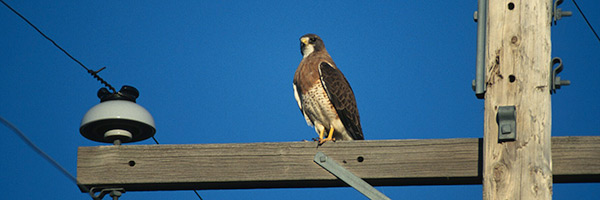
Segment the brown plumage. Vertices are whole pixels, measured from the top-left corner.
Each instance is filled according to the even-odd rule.
[[[295,73],[293,84],[294,88],[295,96],[301,111],[305,118],[308,125],[314,126],[316,131],[319,135],[319,144],[329,140],[360,140],[364,139],[360,122],[360,119],[354,94],[348,82],[342,73],[337,67],[328,53],[320,37],[314,34],[306,34],[300,38],[301,42],[301,50],[303,58]]]

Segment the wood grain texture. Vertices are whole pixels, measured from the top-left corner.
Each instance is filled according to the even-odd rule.
[[[552,194],[551,114],[551,102],[549,88],[549,67],[551,46],[550,33],[550,21],[551,1],[543,0],[490,0],[488,11],[487,49],[486,47],[487,90],[485,96],[484,132],[483,199],[552,199]],[[498,128],[496,116],[499,106],[508,106],[513,104],[516,108],[517,141],[498,143]]]
[[[101,188],[110,187],[123,187],[128,191],[211,189],[266,188],[312,187],[333,187],[346,185],[313,162],[314,155],[320,150],[366,181],[375,186],[481,184],[481,158],[482,138],[464,139],[400,140],[381,140],[328,142],[317,149],[315,142],[251,143],[235,144],[152,145],[135,145],[80,147],[78,154],[77,178],[84,186]],[[554,154],[561,156],[556,162],[556,169],[564,175],[566,182],[600,182],[600,137],[554,137],[555,146],[559,151]],[[359,162],[357,157],[363,157],[363,161]],[[130,167],[130,161],[136,162]]]
[[[476,184],[481,181],[478,177],[479,139],[470,139],[351,141],[328,142],[318,148],[315,142],[252,143],[246,144],[209,144],[187,145],[137,145],[80,147],[78,154],[78,180],[84,185],[100,187],[114,185],[125,186],[126,190],[213,189],[241,188],[329,187],[346,185],[313,162],[313,157],[318,151],[322,151],[352,172],[374,185],[417,185],[440,184]],[[136,164],[132,167],[128,164],[131,160]],[[363,157],[363,161],[359,162],[357,157]]]
[[[552,137],[552,144],[553,182],[556,183],[591,182],[600,182],[600,137]]]

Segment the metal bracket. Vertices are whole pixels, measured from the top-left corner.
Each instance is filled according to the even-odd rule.
[[[498,110],[497,117],[496,119],[498,124],[498,142],[512,141],[516,140],[516,134],[517,130],[516,125],[516,112],[515,114],[516,109],[515,106],[500,106]]]
[[[553,58],[550,64],[550,74],[551,72],[550,81],[550,94],[556,93],[556,90],[561,88],[561,86],[566,86],[570,85],[570,81],[568,80],[561,80],[561,79],[558,75],[564,69],[562,61],[559,57],[554,57],[556,58]],[[559,65],[555,68],[552,67],[557,64]]]
[[[108,194],[111,196],[113,200],[118,200],[119,197],[125,192],[124,188],[108,188],[102,189],[98,195],[95,195],[94,188],[91,188],[89,193],[93,200],[101,200],[106,196],[104,195]]]
[[[554,25],[556,25],[558,20],[560,20],[563,16],[567,17],[568,16],[572,16],[572,12],[570,11],[562,11],[562,9],[557,7],[565,1],[563,0],[555,0],[553,6],[552,19],[551,26],[553,21]]]
[[[343,181],[370,199],[375,199],[390,200],[390,198],[386,196],[370,185],[362,179],[358,177],[340,165],[332,159],[327,156],[322,152],[317,152],[314,158],[314,162],[331,173],[335,176]]]

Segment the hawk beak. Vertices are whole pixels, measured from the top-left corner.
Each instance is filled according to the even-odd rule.
[[[307,45],[309,40],[309,38],[308,37],[304,37],[300,39],[303,44]]]

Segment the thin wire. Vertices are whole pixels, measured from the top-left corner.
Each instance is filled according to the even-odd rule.
[[[40,155],[62,172],[66,176],[70,179],[87,193],[94,199],[95,198],[88,188],[78,182],[76,178],[65,169],[57,162],[51,157],[43,151],[36,145],[22,132],[15,126],[0,116],[0,121],[20,136],[23,141],[27,144]],[[58,45],[55,41],[50,38],[32,23],[22,15],[14,9],[3,0],[0,0],[5,6],[22,19],[33,28],[46,39],[70,58],[81,66],[89,73],[95,78],[110,89],[115,93],[117,93],[114,87],[113,87],[99,76],[98,73],[106,68],[104,67],[99,70],[95,71],[88,68],[81,62],[75,58],[64,49]],[[202,200],[202,198],[196,190],[193,190],[199,199]],[[153,135],[152,138],[156,144],[160,144]]]
[[[113,87],[96,74],[105,68],[103,68],[97,71],[92,70],[87,67],[82,63],[71,55],[65,50],[61,47],[53,40],[46,35],[38,28],[32,23],[22,15],[5,2],[3,1],[5,0],[0,0],[5,6],[22,19],[33,28],[46,39],[49,41],[56,47],[64,53],[70,58],[81,66],[89,73],[95,78],[110,89],[115,93],[117,92],[114,87]]]
[[[599,42],[600,42],[600,38],[588,20],[578,5],[575,1],[576,0],[572,0],[574,4],[583,17],[587,24],[590,28]]]
[[[1,116],[0,115],[0,120],[3,124],[14,132],[31,148],[38,154],[53,165],[56,168],[60,171],[68,178],[87,193],[93,198],[94,198],[87,187],[83,185],[70,173],[56,161],[50,156],[41,149],[34,143],[20,130],[14,125],[5,119]]]
[[[193,190],[197,196],[200,200],[204,200],[202,198],[196,190]]]
[[[198,190],[193,190],[194,192],[200,200],[204,200],[203,199],[197,191]],[[156,144],[160,144],[159,143],[155,137],[154,136],[150,137],[153,139]]]

